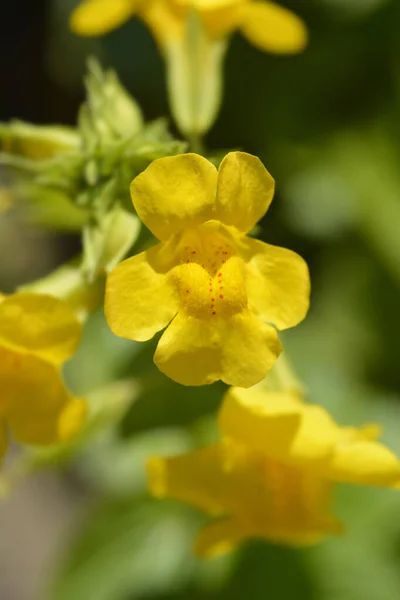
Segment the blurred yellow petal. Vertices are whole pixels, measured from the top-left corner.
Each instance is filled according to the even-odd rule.
[[[367,485],[380,486],[390,486],[396,483],[400,478],[400,462],[398,457],[381,443],[364,440],[357,440],[353,442],[340,444],[336,447],[329,466],[326,471],[326,476],[336,481]]]
[[[218,10],[223,8],[227,8],[236,6],[248,1],[249,0],[173,0],[176,4],[188,8],[192,7],[200,11],[207,10]]]
[[[83,401],[71,398],[65,386],[58,368],[44,361],[33,356],[26,355],[22,357],[18,367],[14,371],[7,374],[2,373],[0,377],[2,393],[6,399],[7,408],[6,419],[16,440],[22,443],[37,445],[46,445],[58,443],[66,440],[78,430],[85,416],[85,409]]]
[[[263,453],[267,457],[281,460],[289,464],[299,465],[303,464],[311,468],[316,468],[330,458],[334,447],[340,437],[340,430],[326,411],[321,407],[303,404],[295,393],[283,392],[266,392],[260,385],[249,389],[231,388],[225,396],[219,415],[219,425],[221,433],[237,442],[245,444],[246,448]]]
[[[81,327],[72,309],[63,301],[47,295],[28,293],[18,293],[5,298],[0,304],[0,345],[21,352],[34,354],[54,363],[59,364],[67,360],[75,351],[80,340]]]
[[[264,461],[253,457],[240,447],[215,444],[189,453],[167,458],[153,458],[148,461],[149,492],[160,499],[168,497],[185,502],[214,516],[220,516],[237,513],[246,524],[247,530],[264,519],[271,507],[271,501],[267,497],[274,482],[269,482],[265,472]]]
[[[296,546],[305,546],[317,543],[328,534],[333,535],[340,534],[343,530],[342,526],[332,513],[331,508],[333,484],[326,479],[304,469],[288,466],[283,463],[272,461],[266,461],[266,476],[270,486],[270,492],[272,496],[272,508],[267,518],[263,537],[275,542]]]
[[[247,237],[243,244],[242,255],[247,262],[247,288],[249,307],[264,320],[273,324],[279,329],[284,329],[295,326],[304,319],[309,309],[310,295],[310,279],[307,264],[299,255],[289,250],[275,246]]]
[[[85,0],[76,8],[71,17],[70,24],[72,31],[78,35],[91,37],[92,36],[99,36],[107,33],[117,28],[129,20],[134,13],[138,3],[138,0]]]
[[[271,456],[278,454],[286,453],[299,427],[302,414],[301,406],[294,405],[290,400],[290,396],[277,392],[266,395],[264,390],[256,386],[248,389],[233,387],[229,389],[225,396],[219,413],[218,422],[221,434],[238,442],[245,444],[255,450],[267,453]]]
[[[196,386],[209,384],[220,379],[227,384],[248,387],[261,381],[280,353],[281,347],[275,330],[262,322],[249,311],[244,311],[227,318],[217,316],[213,319],[199,319],[179,313],[163,335],[156,350],[154,360],[159,369],[173,380],[184,385]]]
[[[219,173],[215,217],[227,225],[232,225],[242,232],[247,232],[257,223],[266,212],[273,198],[275,186],[274,180],[262,163],[257,157],[241,152],[231,152],[225,157],[220,166]]]
[[[288,9],[268,1],[262,1],[258,2],[249,2],[244,5],[242,9],[240,28],[242,32],[249,41],[259,49],[279,54],[288,54],[301,52],[306,47],[308,40],[308,35],[306,26],[298,16]]]
[[[304,405],[303,415],[298,429],[290,446],[288,447],[286,456],[284,457],[287,462],[294,464],[307,466],[311,469],[318,469],[320,464],[325,464],[330,457],[334,449],[340,438],[340,429],[336,424],[327,411],[321,407],[312,405]]]
[[[159,498],[173,498],[187,503],[208,513],[216,515],[224,513],[226,493],[223,475],[220,445],[213,445],[190,453],[168,458],[152,458],[147,461],[148,484],[150,493]]]
[[[67,403],[61,413],[58,420],[58,437],[61,442],[67,442],[79,432],[86,419],[87,413],[87,404],[85,400],[80,398],[72,397]]]
[[[177,291],[165,274],[169,267],[164,264],[165,256],[168,252],[164,244],[159,244],[149,250],[126,260],[120,264],[109,274],[106,289],[105,312],[108,323],[114,333],[122,337],[138,341],[145,341],[150,339],[159,331],[165,328],[177,312],[179,305]]]
[[[241,17],[240,8],[249,0],[174,0],[175,4],[187,10],[190,6],[197,10],[201,20],[209,37],[214,39],[228,36],[231,32],[239,26],[241,21]]]
[[[214,522],[201,531],[195,543],[195,551],[201,555],[215,555],[231,550],[234,545],[247,538],[259,538],[292,545],[301,545],[314,543],[328,533],[338,534],[342,529],[330,511],[332,484],[326,479],[313,476],[306,471],[264,458],[261,454],[247,452],[244,447],[233,444],[229,446],[210,446],[191,453],[169,458],[154,458],[148,462],[149,492],[160,498],[168,497],[185,502],[216,517],[229,517]]]
[[[186,23],[182,17],[182,13],[174,6],[166,0],[154,0],[150,2],[146,1],[141,8],[140,15],[143,20],[162,49],[164,49],[167,42],[174,40],[183,38]]]
[[[198,534],[195,541],[194,548],[195,553],[201,557],[216,557],[232,551],[238,543],[243,540],[246,536],[236,521],[232,518],[225,518],[211,523],[203,527]]]
[[[162,158],[154,161],[146,170],[133,180],[131,187],[131,195],[134,206],[140,218],[158,239],[165,240],[182,230],[196,226],[212,218],[212,212],[215,202],[215,196],[217,184],[217,172],[215,167],[203,157],[195,154],[186,154],[177,156]]]

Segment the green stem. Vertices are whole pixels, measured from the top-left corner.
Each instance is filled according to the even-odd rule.
[[[199,134],[195,133],[188,135],[189,147],[190,145],[190,151],[197,154],[205,156],[206,149],[205,148],[203,137]]]
[[[280,356],[267,376],[265,382],[267,387],[272,391],[295,391],[300,393],[304,393],[304,386],[295,374],[286,353],[283,350]]]

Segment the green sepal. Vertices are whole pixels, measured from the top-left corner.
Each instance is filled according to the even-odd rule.
[[[140,220],[132,213],[117,205],[111,210],[107,212],[98,220],[94,221],[86,226],[83,231],[83,243],[84,255],[82,267],[84,274],[90,282],[101,272],[107,273],[112,269],[123,259],[138,237],[141,225]]]
[[[185,33],[182,37],[173,38],[167,41],[164,48],[167,67],[167,80],[171,110],[177,125],[181,132],[190,140],[194,141],[206,133],[214,123],[222,101],[223,85],[223,62],[227,47],[227,41],[223,39],[211,39],[207,34],[196,11],[190,10]]]

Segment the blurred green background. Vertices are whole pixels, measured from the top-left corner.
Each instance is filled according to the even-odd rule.
[[[400,376],[399,359],[400,315],[400,3],[396,0],[295,0],[282,2],[304,17],[310,29],[310,47],[299,57],[278,57],[261,53],[235,35],[227,55],[224,104],[220,116],[207,141],[209,150],[240,148],[258,155],[277,180],[277,195],[259,234],[265,241],[293,249],[303,255],[310,265],[313,287],[311,312],[303,325],[283,335],[288,353],[313,402],[325,405],[342,425],[378,421],[384,426],[384,441],[400,454]],[[100,311],[88,323],[81,349],[68,368],[68,378],[77,393],[88,393],[121,377],[137,377],[138,387],[122,417],[112,388],[102,396],[111,416],[98,435],[59,472],[41,473],[18,486],[0,505],[0,599],[7,600],[248,600],[398,600],[400,596],[400,492],[343,486],[336,492],[336,512],[349,528],[345,536],[303,551],[275,547],[259,542],[249,543],[233,556],[201,563],[190,554],[192,535],[204,517],[174,502],[156,502],[146,497],[143,462],[149,454],[181,452],[207,440],[224,387],[188,390],[164,379],[151,362],[154,342],[141,346],[113,338]],[[168,114],[162,61],[148,31],[136,20],[100,40],[80,40],[68,32],[67,20],[76,0],[56,0],[37,3],[15,0],[3,4],[0,26],[1,121],[17,118],[38,123],[74,124],[83,95],[82,79],[87,55],[96,54],[104,65],[114,67],[149,119]],[[79,239],[23,224],[13,209],[0,217],[0,288],[7,291],[50,271],[79,250]],[[7,185],[5,173],[0,173],[0,186]]]

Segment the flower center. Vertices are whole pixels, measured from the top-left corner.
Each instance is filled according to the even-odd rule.
[[[212,227],[202,226],[197,229],[186,232],[182,238],[179,247],[179,254],[180,264],[174,268],[171,274],[179,292],[183,308],[190,315],[202,318],[233,315],[243,310],[247,305],[247,297],[244,276],[244,267],[242,259],[238,256],[233,241],[219,231],[215,231]]]

